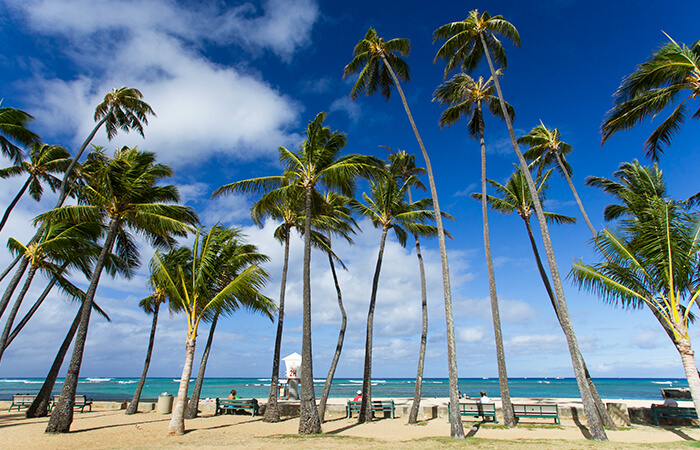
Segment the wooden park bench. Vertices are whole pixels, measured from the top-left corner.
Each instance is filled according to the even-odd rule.
[[[81,413],[84,412],[85,407],[88,407],[89,411],[91,411],[91,407],[93,402],[93,398],[88,398],[84,395],[75,395],[74,410],[76,410],[79,408]],[[50,409],[53,409],[59,400],[60,395],[54,395],[53,402]]]
[[[258,412],[259,408],[258,404],[257,399],[233,399],[235,400],[222,399],[216,398],[216,408],[215,415],[223,414],[229,411],[234,412],[240,409],[250,409],[252,412],[252,416],[255,416]]]
[[[514,415],[517,419],[522,418],[552,418],[555,420],[555,424],[560,424],[557,404],[513,404]]]
[[[652,404],[650,414],[657,426],[659,426],[659,418],[672,419],[676,418],[693,419],[698,419],[697,410],[693,407],[675,407]]]
[[[460,415],[470,417],[480,417],[484,419],[488,417],[492,417],[494,423],[498,423],[496,415],[496,408],[494,403],[466,402],[460,402],[459,407]],[[451,417],[450,405],[448,402],[448,421]]]
[[[29,395],[17,394],[13,396],[12,403],[8,411],[12,411],[13,407],[17,407],[18,412],[22,406],[28,408],[34,401],[36,397],[35,395]]]
[[[373,400],[371,403],[372,413],[385,412],[390,412],[392,420],[395,418],[395,406],[393,400],[384,401],[380,400]],[[346,408],[347,414],[347,418],[351,418],[353,412],[359,413],[361,409],[362,401],[348,401]]]

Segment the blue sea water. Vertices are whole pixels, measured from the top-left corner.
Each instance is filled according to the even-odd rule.
[[[661,400],[660,388],[680,388],[688,386],[686,379],[666,378],[597,378],[594,382],[602,398],[611,399],[628,399]],[[578,389],[574,378],[511,378],[509,382],[511,397],[542,398],[579,398]],[[270,386],[270,378],[205,378],[201,398],[226,397],[231,389],[236,389],[242,398],[268,398]],[[79,381],[78,392],[96,400],[131,400],[139,378],[86,378]],[[372,393],[374,397],[413,398],[415,379],[397,379],[387,378],[373,380]],[[27,378],[23,379],[0,379],[0,400],[9,400],[13,394],[37,394],[44,379]],[[472,397],[478,397],[479,391],[484,389],[490,397],[500,397],[498,378],[469,378],[459,380],[460,391]],[[176,395],[180,379],[166,378],[148,378],[142,394],[142,399],[156,399],[161,393],[166,392]],[[329,397],[340,398],[352,398],[361,387],[362,378],[334,379]],[[422,397],[448,397],[448,380],[439,378],[427,379],[423,381]],[[314,385],[317,397],[320,396],[325,380],[315,380]],[[54,394],[59,394],[64,379],[59,379],[54,388]],[[194,383],[193,379],[190,385],[190,393]]]

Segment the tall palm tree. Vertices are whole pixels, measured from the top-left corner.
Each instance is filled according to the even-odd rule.
[[[215,280],[216,285],[222,287],[233,280],[249,267],[257,266],[270,261],[267,256],[258,252],[257,246],[251,244],[247,244],[243,241],[244,235],[236,228],[225,229],[228,234],[226,243],[219,255],[222,263],[217,272],[217,276]],[[208,360],[213,342],[214,334],[220,316],[226,316],[238,310],[240,306],[246,306],[254,310],[266,313],[272,321],[272,313],[275,308],[268,310],[266,305],[271,301],[266,298],[262,299],[257,296],[252,296],[242,293],[237,296],[238,303],[226,303],[213,306],[214,314],[210,321],[211,323],[208,337],[201,360],[197,378],[185,414],[185,418],[190,419],[195,418],[198,413],[198,405]]]
[[[417,420],[422,392],[422,384],[427,343],[428,322],[427,291],[425,272],[422,254],[418,236],[414,235],[416,249],[416,253],[419,265],[420,282],[421,290],[421,310],[422,314],[421,333],[417,371],[414,393],[414,397],[408,419],[408,424],[416,424]],[[419,167],[415,164],[415,155],[410,155],[402,150],[394,151],[388,147],[386,147],[391,153],[388,158],[390,163],[388,168],[393,176],[405,183],[410,180],[414,183],[412,185],[421,190],[426,191],[427,189],[418,177],[425,174],[426,169]],[[406,190],[409,203],[413,203],[411,189],[411,185],[408,185]]]
[[[12,160],[15,165],[21,165],[23,157],[23,150],[15,144],[26,146],[34,144],[38,145],[41,144],[41,138],[26,127],[34,120],[33,116],[21,110],[8,107],[0,107],[0,153]],[[2,104],[2,100],[0,100],[0,105]]]
[[[492,17],[487,11],[480,15],[477,10],[473,10],[465,20],[444,25],[438,28],[434,33],[434,40],[446,40],[437,53],[435,60],[442,58],[446,61],[445,75],[455,68],[461,67],[463,71],[469,72],[475,69],[485,56],[496,88],[509,133],[510,139],[526,180],[533,202],[540,229],[556,295],[564,332],[566,336],[573,367],[593,440],[607,440],[606,432],[585,378],[585,372],[565,299],[561,277],[559,273],[548,228],[542,206],[536,193],[536,187],[526,161],[518,145],[510,116],[506,108],[506,104],[493,60],[503,68],[507,67],[506,53],[497,34],[520,46],[520,38],[517,29],[500,15]]]
[[[155,255],[154,274],[159,284],[166,286],[171,303],[175,311],[184,313],[188,326],[186,345],[186,358],[178,391],[178,395],[168,430],[168,435],[180,435],[184,433],[184,416],[198,330],[201,320],[212,319],[214,315],[223,311],[232,312],[242,307],[265,314],[272,319],[272,313],[276,309],[272,301],[259,292],[268,279],[268,274],[256,265],[250,265],[235,275],[227,270],[232,252],[230,247],[238,245],[239,229],[214,226],[205,234],[201,228],[196,233],[193,248],[189,250],[186,265],[168,265],[159,254]]]
[[[602,233],[596,250],[601,253],[600,247],[605,250],[605,261],[597,264],[586,264],[580,261],[575,262],[569,277],[580,287],[597,294],[605,301],[627,308],[648,307],[664,327],[672,329],[672,341],[680,355],[696,411],[700,411],[700,380],[688,332],[691,310],[700,295],[700,281],[697,275],[697,269],[700,264],[700,214],[686,212],[683,202],[677,202],[667,196],[657,195],[658,189],[652,184],[653,189],[633,190],[639,184],[627,184],[628,180],[643,178],[663,181],[658,167],[646,168],[635,162],[622,164],[616,175],[620,180],[618,184],[621,189],[615,195],[624,203],[616,208],[621,219],[616,229],[605,229]],[[605,180],[612,185],[613,181]]]
[[[565,156],[572,152],[573,146],[560,140],[560,131],[556,128],[550,130],[540,121],[540,125],[536,126],[527,134],[518,139],[518,143],[527,145],[531,148],[525,152],[524,157],[529,161],[537,162],[538,168],[538,174],[555,163],[558,170],[565,178],[573,194],[585,221],[594,238],[596,237],[597,233],[588,216],[571,178],[572,170],[570,165],[566,160]]]
[[[283,175],[256,178],[232,183],[221,187],[215,191],[214,196],[232,192],[254,193],[260,191],[275,192],[281,196],[288,191],[301,191],[304,198],[304,212],[305,218],[304,233],[303,300],[303,322],[300,415],[299,434],[316,434],[321,432],[321,424],[318,414],[313,387],[312,352],[311,345],[311,299],[310,268],[312,229],[312,212],[314,203],[323,204],[324,200],[317,190],[318,185],[347,196],[352,196],[357,178],[374,176],[381,167],[381,161],[369,156],[353,154],[341,157],[340,153],[347,140],[345,134],[337,131],[332,132],[329,127],[323,125],[326,115],[322,111],[310,122],[305,132],[307,137],[302,143],[298,152],[292,152],[283,147],[279,148],[280,161],[286,167]]]
[[[132,268],[138,266],[138,250],[129,229],[137,232],[155,246],[173,245],[174,236],[184,236],[198,220],[196,214],[191,208],[174,204],[180,200],[177,188],[173,185],[157,185],[160,181],[172,175],[172,170],[169,166],[155,163],[155,153],[125,147],[116,151],[112,160],[96,159],[92,160],[93,167],[80,205],[63,207],[46,212],[38,217],[38,221],[58,220],[91,221],[102,222],[107,230],[102,250],[97,260],[83,306],[81,321],[77,334],[73,353],[59,401],[53,411],[46,430],[50,433],[68,432],[72,421],[74,401],[92,304],[107,256],[115,246],[120,257],[129,262]]]
[[[389,99],[393,86],[398,91],[404,108],[424,158],[429,180],[430,191],[433,201],[433,209],[436,215],[436,222],[440,252],[445,301],[447,344],[451,417],[451,437],[461,439],[465,437],[460,415],[458,409],[458,379],[450,281],[444,230],[435,182],[430,159],[417,129],[401,86],[400,80],[406,82],[410,79],[410,68],[402,56],[407,56],[410,52],[409,39],[397,38],[386,41],[377,35],[375,28],[369,28],[364,38],[358,42],[353,52],[353,60],[344,68],[344,77],[359,72],[359,76],[351,92],[351,99],[355,99],[365,91],[368,96],[379,90],[385,99]]]
[[[439,122],[441,126],[452,125],[465,116],[469,116],[468,128],[470,136],[479,141],[481,152],[481,164],[482,210],[484,245],[487,267],[492,315],[494,329],[502,408],[505,424],[509,427],[514,427],[516,423],[509,391],[506,365],[496,287],[494,268],[491,254],[486,195],[486,149],[484,135],[485,125],[483,115],[483,109],[485,105],[496,117],[503,118],[499,100],[494,94],[493,76],[486,81],[481,77],[477,80],[464,73],[460,73],[442,85],[435,91],[433,99],[448,107],[442,114]],[[510,104],[505,104],[511,117],[514,118],[514,112]]]
[[[371,183],[371,195],[363,194],[363,198],[366,204],[355,204],[354,208],[362,215],[370,219],[375,227],[382,230],[376,266],[373,281],[367,319],[365,355],[362,390],[362,404],[359,416],[359,422],[371,422],[372,416],[371,383],[374,313],[381,269],[386,240],[389,230],[393,230],[400,245],[405,247],[408,232],[421,236],[431,236],[437,233],[436,227],[425,223],[434,218],[434,211],[427,209],[432,202],[432,199],[422,199],[410,204],[406,200],[406,191],[412,181],[408,181],[399,186],[396,179],[387,172],[385,177]]]
[[[60,185],[61,181],[54,175],[65,170],[70,161],[70,153],[64,148],[56,145],[32,144],[29,151],[29,161],[23,161],[19,164],[0,170],[0,178],[7,178],[24,174],[28,175],[27,179],[7,208],[0,222],[0,231],[4,228],[11,212],[28,188],[30,196],[36,201],[40,201],[43,193],[42,182],[46,182],[52,190],[56,190]]]
[[[665,148],[670,146],[673,137],[679,130],[685,119],[688,109],[686,102],[697,99],[700,94],[700,39],[689,48],[683,43],[678,43],[666,34],[670,41],[650,56],[648,60],[638,66],[633,73],[623,79],[620,86],[614,95],[614,106],[607,114],[601,127],[602,135],[602,144],[619,131],[629,129],[649,117],[653,118],[675,102],[684,90],[688,95],[679,103],[668,117],[654,131],[645,143],[646,156],[653,161],[658,161]],[[700,107],[691,118],[700,119]]]

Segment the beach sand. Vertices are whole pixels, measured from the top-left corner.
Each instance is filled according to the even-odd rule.
[[[285,418],[281,423],[271,424],[262,422],[261,418],[242,415],[213,415],[204,408],[201,417],[186,421],[186,435],[174,437],[166,437],[170,415],[151,412],[127,416],[123,410],[99,410],[75,414],[70,434],[50,435],[44,433],[48,418],[26,419],[23,412],[0,412],[0,446],[5,448],[59,449],[162,448],[175,446],[183,448],[244,447],[249,449],[268,448],[443,448],[469,445],[487,448],[600,448],[660,448],[688,448],[688,441],[700,440],[700,428],[684,426],[660,427],[634,424],[618,431],[607,431],[611,443],[604,444],[585,440],[589,433],[577,418],[563,416],[561,426],[552,425],[552,420],[537,419],[510,430],[500,425],[482,424],[478,421],[464,420],[465,432],[469,437],[466,442],[449,439],[450,427],[446,416],[422,420],[416,425],[407,425],[407,415],[396,419],[380,419],[368,424],[358,425],[356,419],[346,419],[340,411],[344,399],[334,399],[333,415],[323,426],[324,436],[297,437],[298,418]],[[424,404],[445,404],[447,399],[425,399]],[[633,406],[649,406],[649,401],[626,401]],[[576,400],[557,400],[563,405],[576,404]]]

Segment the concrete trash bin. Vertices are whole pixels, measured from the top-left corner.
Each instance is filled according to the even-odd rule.
[[[169,414],[172,412],[173,400],[173,395],[165,392],[158,397],[157,408],[158,413],[165,414]]]

